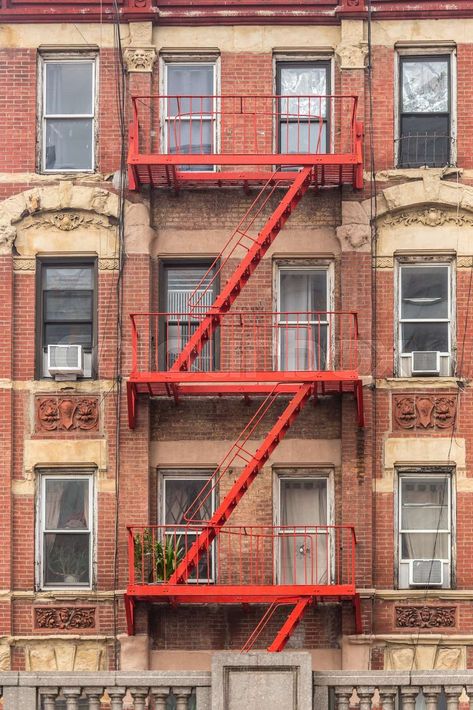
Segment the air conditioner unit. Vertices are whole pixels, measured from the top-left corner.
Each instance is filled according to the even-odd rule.
[[[409,586],[420,586],[424,587],[429,586],[443,586],[443,561],[439,559],[414,559],[409,561]]]
[[[78,345],[61,345],[48,345],[47,358],[47,368],[50,374],[58,379],[65,377],[69,379],[74,376],[78,376],[83,374],[83,359],[82,346]]]
[[[437,351],[414,351],[412,354],[412,360],[411,375],[439,375],[440,371],[440,353]]]

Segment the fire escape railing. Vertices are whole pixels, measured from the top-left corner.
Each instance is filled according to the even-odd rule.
[[[225,525],[201,558],[197,568],[189,569],[185,581],[180,583],[180,588],[212,586],[218,589],[210,594],[226,593],[221,587],[286,587],[285,592],[297,593],[296,587],[326,587],[337,585],[344,594],[355,593],[355,552],[356,538],[353,525],[275,526],[235,526]],[[163,594],[168,596],[173,574],[181,561],[185,559],[205,525],[192,525],[185,523],[181,525],[128,526],[129,587],[153,587],[152,594],[160,595],[160,584]]]
[[[283,380],[285,372],[337,371],[355,372],[358,365],[358,333],[357,314],[353,312],[317,311],[294,312],[242,311],[236,312],[230,311],[219,315],[219,322],[213,335],[186,371],[193,373],[221,372],[225,373],[280,372]],[[188,313],[154,313],[132,314],[132,376],[142,373],[156,373],[170,371],[183,348],[207,314]],[[176,372],[177,379],[183,375]]]

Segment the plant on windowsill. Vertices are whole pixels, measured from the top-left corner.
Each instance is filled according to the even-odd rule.
[[[154,540],[150,529],[146,529],[142,532],[134,534],[134,548],[135,574],[138,581],[153,583],[160,583],[169,580],[183,556],[184,549],[181,547],[180,536],[176,539]]]
[[[88,550],[84,550],[82,546],[79,546],[74,543],[69,546],[64,546],[54,547],[48,557],[48,571],[56,577],[62,578],[63,583],[69,585],[76,585],[81,583],[88,573],[89,563],[89,555]]]

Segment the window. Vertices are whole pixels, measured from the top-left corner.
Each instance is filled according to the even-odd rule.
[[[399,538],[398,542],[399,558],[399,588],[436,586],[441,587],[450,587],[451,581],[452,517],[451,505],[451,472],[443,470],[424,472],[405,472],[399,474]]]
[[[400,117],[398,159],[398,167],[443,167],[451,162],[452,145],[450,67],[450,56],[400,56]]]
[[[165,94],[167,98],[164,103],[164,143],[167,154],[210,154],[216,152],[216,128],[215,83],[216,67],[215,63],[199,63],[165,62]],[[192,171],[213,170],[213,166],[197,165],[181,165],[179,169]]]
[[[84,377],[91,377],[93,372],[93,354],[95,338],[95,321],[96,305],[95,290],[96,268],[95,261],[40,261],[38,270],[39,286],[38,332],[39,340],[39,377],[50,377],[47,365],[48,345],[82,345]]]
[[[279,269],[277,330],[278,334],[278,358],[280,370],[325,370],[329,365],[329,313],[328,315],[330,295],[329,270],[325,267],[281,267]]]
[[[162,310],[167,313],[166,322],[162,324],[162,331],[160,339],[165,344],[160,355],[160,367],[164,369],[170,369],[202,319],[202,316],[214,302],[218,285],[210,262],[178,262],[163,264],[162,279],[161,302],[163,306]],[[192,367],[193,371],[207,371],[215,369],[216,363],[215,338],[211,338],[194,362]]]
[[[38,527],[38,556],[37,560],[39,583],[40,588],[83,587],[91,588],[92,584],[93,536],[93,518],[94,514],[93,497],[93,475],[67,472],[40,474],[39,483]]]
[[[278,137],[279,145],[279,152],[291,154],[308,153],[325,153],[330,151],[329,128],[329,119],[330,107],[325,97],[330,94],[330,62],[277,62],[277,92],[279,99],[278,119],[279,123]]]
[[[95,87],[96,63],[95,59],[79,59],[43,58],[42,115],[42,153],[41,166],[43,171],[61,172],[76,171],[93,171],[95,167],[94,153],[95,149],[95,114],[96,94]]]
[[[328,476],[322,477],[300,471],[289,475],[281,471],[278,478],[279,492],[279,514],[280,526],[278,530],[279,540],[279,571],[278,584],[326,584],[330,582],[331,540],[329,529],[325,527],[329,524],[328,492]]]
[[[162,472],[162,519],[166,528],[165,536],[174,550],[178,550],[178,559],[181,559],[192,546],[196,539],[203,522],[210,519],[215,508],[215,493],[208,484],[211,471],[176,470]],[[190,581],[213,581],[215,572],[214,567],[214,546],[212,545],[206,554],[201,557],[197,572],[193,572],[190,577]],[[190,524],[187,519],[193,520]]]
[[[435,371],[438,352],[438,374],[450,376],[452,369],[452,322],[451,289],[451,269],[449,264],[426,264],[415,263],[400,265],[399,282],[399,334],[400,376],[410,376],[414,372],[422,375],[422,365],[415,364],[412,353],[421,353],[417,357],[423,359],[422,353],[432,353],[432,361],[425,369],[425,374],[433,373],[431,365]]]

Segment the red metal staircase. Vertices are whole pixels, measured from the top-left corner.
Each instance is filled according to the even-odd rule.
[[[177,186],[181,183],[261,185],[260,191],[193,294],[186,314],[133,314],[133,363],[127,387],[130,428],[135,428],[138,398],[143,395],[180,397],[222,394],[266,397],[184,517],[185,527],[159,526],[129,527],[129,554],[130,576],[125,601],[129,634],[134,632],[134,609],[136,601],[158,601],[172,603],[262,603],[270,606],[242,650],[249,650],[281,605],[293,607],[268,650],[281,651],[310,604],[315,600],[349,600],[354,604],[359,631],[359,600],[355,586],[355,535],[352,526],[318,526],[316,532],[275,527],[262,529],[250,526],[230,527],[228,520],[304,406],[320,393],[352,391],[357,401],[358,421],[362,424],[362,389],[357,370],[357,322],[355,313],[298,314],[296,324],[275,323],[275,314],[234,312],[232,306],[310,186],[350,183],[362,187],[361,125],[356,122],[356,98],[347,114],[351,132],[348,151],[342,153],[274,156],[273,148],[258,150],[261,117],[254,107],[245,114],[242,102],[226,112],[234,122],[252,116],[255,140],[253,151],[237,156],[229,149],[217,158],[201,153],[164,155],[140,154],[138,142],[137,102],[131,134],[129,165],[131,188],[141,184]],[[337,354],[321,364],[320,352],[292,366],[271,354],[275,335],[290,328],[308,338],[308,322],[320,349],[321,329],[326,327],[328,342],[337,344]],[[328,560],[324,571],[316,555],[300,581],[275,570],[283,539],[296,547],[302,535],[304,550],[313,550],[322,540],[327,546],[327,561],[334,551],[338,563],[332,573]],[[209,519],[201,520],[202,508],[234,461],[243,470]],[[257,450],[252,452],[250,439],[281,396],[289,399]],[[165,345],[164,364],[160,358],[160,334],[172,315],[181,347],[176,357],[170,361]],[[169,545],[175,565],[156,576],[155,542]],[[200,367],[204,350],[220,335],[220,369]],[[219,275],[225,275],[231,263],[243,250],[244,254],[212,304],[208,306],[208,291]],[[250,331],[244,327],[249,318],[252,324],[254,358],[251,364],[241,355]],[[234,167],[212,173],[199,171],[200,164]],[[210,572],[210,557],[217,556],[217,577]],[[198,169],[185,173],[179,163],[196,165]],[[240,174],[234,168],[240,162],[252,167]],[[260,166],[286,166],[264,171]]]

